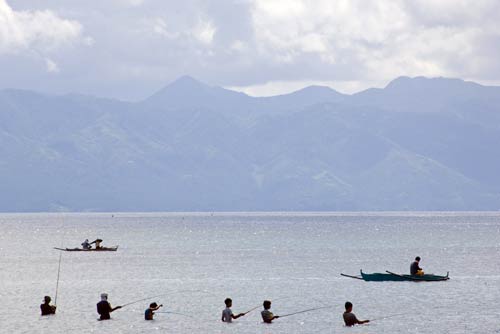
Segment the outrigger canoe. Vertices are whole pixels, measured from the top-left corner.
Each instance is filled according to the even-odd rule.
[[[429,274],[419,275],[415,275],[399,274],[388,271],[385,273],[374,273],[368,274],[360,270],[360,276],[355,276],[351,275],[341,274],[342,276],[352,278],[358,279],[366,281],[426,281],[430,282],[435,281],[444,281],[449,280],[449,272],[444,276]]]
[[[117,246],[107,247],[102,247],[95,249],[96,248],[91,249],[75,248],[60,248],[54,247],[54,249],[64,251],[72,251],[87,252],[91,252],[110,251],[117,251],[118,248],[118,244]]]

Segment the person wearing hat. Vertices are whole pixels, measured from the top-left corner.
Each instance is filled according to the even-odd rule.
[[[44,303],[40,305],[41,313],[42,316],[55,314],[56,310],[56,306],[54,305],[50,305],[51,299],[51,297],[49,296],[45,296],[44,299]]]
[[[149,308],[145,310],[145,320],[153,320],[154,312],[155,311],[157,311],[160,307],[164,306],[161,304],[159,305],[155,302],[154,302],[150,304]]]
[[[420,269],[419,263],[421,259],[418,255],[415,259],[415,261],[411,264],[410,269],[410,274],[413,275],[421,276],[424,275],[423,269],[421,267]]]
[[[100,320],[109,320],[110,318],[110,313],[118,309],[122,308],[122,306],[116,306],[114,309],[108,301],[108,296],[106,293],[102,293],[101,296],[101,300],[97,305],[97,311],[99,315],[100,313]]]
[[[104,240],[97,238],[99,239],[97,239],[90,243],[91,244],[95,244],[95,249],[98,250],[96,249],[100,249],[102,248],[101,244],[103,241]]]

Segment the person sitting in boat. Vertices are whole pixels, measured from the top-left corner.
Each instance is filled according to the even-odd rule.
[[[95,249],[100,249],[102,248],[101,244],[103,240],[101,239],[97,239],[95,240],[90,244],[94,244],[95,242]]]
[[[158,305],[156,302],[152,302],[154,303],[151,303],[148,309],[146,309],[145,314],[145,320],[153,320],[154,312],[155,311],[157,311],[160,307],[164,306],[162,304]]]
[[[86,250],[90,250],[92,248],[91,244],[90,244],[88,239],[84,239],[86,240],[81,244],[83,249]]]
[[[266,299],[263,303],[264,310],[261,313],[262,318],[265,324],[266,323],[272,323],[273,320],[279,318],[279,316],[275,315],[270,311],[271,305],[271,301],[267,300]]]
[[[415,261],[411,264],[410,269],[410,274],[413,275],[421,276],[424,275],[423,269],[419,267],[420,258],[418,255],[415,259]]]
[[[343,317],[345,324],[345,326],[349,327],[353,326],[357,324],[362,324],[367,323],[370,321],[368,320],[358,320],[354,313],[352,313],[353,304],[350,302],[348,300],[345,304],[345,312],[343,313]]]
[[[55,314],[56,310],[56,306],[54,305],[50,305],[51,299],[51,297],[49,296],[45,296],[44,299],[44,303],[40,305],[41,313],[42,316],[51,315]]]
[[[107,320],[111,319],[110,317],[110,313],[118,309],[122,308],[122,306],[116,306],[114,309],[108,301],[108,296],[106,293],[102,293],[101,296],[101,300],[97,305],[97,311],[100,316],[100,320]]]

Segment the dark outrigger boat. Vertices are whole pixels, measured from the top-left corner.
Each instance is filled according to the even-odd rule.
[[[341,273],[342,276],[367,281],[425,281],[429,282],[438,281],[444,281],[449,280],[449,271],[445,276],[433,275],[434,274],[415,275],[399,274],[388,271],[385,273],[375,273],[367,274],[360,270],[360,276],[347,275]]]
[[[87,252],[91,252],[110,251],[117,251],[118,247],[118,244],[117,246],[107,247],[94,248],[90,249],[76,248],[60,248],[54,247],[54,249],[64,251],[72,251]]]

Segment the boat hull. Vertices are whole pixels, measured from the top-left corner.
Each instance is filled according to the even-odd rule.
[[[73,248],[60,248],[54,247],[54,249],[61,250],[61,251],[80,252],[94,252],[113,251],[117,251],[118,247],[119,246],[115,246],[111,247],[102,247],[98,249],[91,249]]]
[[[386,281],[420,281],[427,282],[440,281],[444,281],[449,280],[448,273],[446,276],[434,275],[429,274],[418,276],[420,275],[408,275],[402,274],[404,275],[394,273],[387,271],[384,273],[369,273],[371,274],[364,273],[361,269],[360,276],[354,276],[342,274],[340,275],[347,277],[364,280],[365,281],[375,281],[379,282]]]

